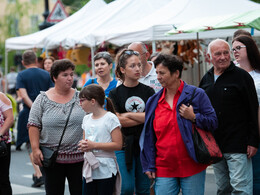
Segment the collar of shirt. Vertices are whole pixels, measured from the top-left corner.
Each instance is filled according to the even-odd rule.
[[[184,86],[184,83],[181,79],[180,81],[181,83],[176,93],[177,95],[177,93],[181,94],[183,90]],[[162,95],[158,102],[158,103],[162,102],[165,98],[166,89],[164,87]]]

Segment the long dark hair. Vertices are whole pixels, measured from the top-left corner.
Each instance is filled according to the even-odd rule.
[[[245,35],[241,35],[233,39],[232,44],[236,41],[243,43],[246,46],[247,56],[251,66],[252,66],[252,68],[257,70],[260,71],[260,53],[256,44],[254,40],[250,37]]]
[[[106,100],[106,110],[111,112],[115,114],[116,112],[113,104],[110,98],[106,97],[105,94],[104,89],[100,86],[96,84],[90,84],[82,89],[79,95],[79,98],[86,98],[88,100],[95,99],[101,107],[105,104],[105,98]]]

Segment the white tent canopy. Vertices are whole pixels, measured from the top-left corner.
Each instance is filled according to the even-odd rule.
[[[52,35],[52,34],[61,30],[65,32],[68,30],[66,29],[72,29],[74,24],[79,21],[85,19],[83,18],[88,18],[95,14],[97,9],[98,10],[108,5],[102,0],[91,0],[90,2],[85,5],[82,9],[75,13],[71,16],[56,24],[55,25],[41,31],[31,34],[23,36],[10,38],[5,41],[5,46],[6,50],[22,50],[36,48],[43,48],[45,44],[44,43],[45,38]]]
[[[169,3],[171,1],[169,0],[123,0],[117,0],[107,5],[105,8],[99,10],[97,15],[96,13],[91,19],[87,18],[76,23],[73,26],[69,32],[60,33],[56,33],[51,36],[45,37],[45,46],[47,49],[57,47],[57,41],[64,47],[72,47],[76,44],[82,44],[86,46],[92,47],[102,42],[102,40],[100,41],[96,40],[95,33],[104,28],[104,34],[108,33],[111,29],[124,28],[128,25],[132,24],[145,17],[156,10],[164,5]]]
[[[260,4],[247,0],[220,0],[216,1],[210,0],[184,0],[180,1],[176,0],[171,0],[171,2],[144,18],[132,24],[126,25],[122,28],[122,27],[110,30],[105,29],[95,34],[98,38],[99,41],[105,40],[117,45],[121,45],[135,41],[167,40],[175,40],[180,38],[178,37],[186,37],[186,39],[193,39],[194,37],[193,33],[189,35],[187,34],[184,36],[165,36],[165,32],[173,29],[173,25],[178,27],[178,26],[188,22],[194,18],[201,17],[205,17],[205,18],[213,16],[222,15],[241,13],[246,11],[253,10],[260,8]],[[220,31],[210,32],[205,32],[206,36],[212,38],[219,37]],[[226,31],[226,30],[221,33],[231,37],[232,34],[226,34],[232,31]]]

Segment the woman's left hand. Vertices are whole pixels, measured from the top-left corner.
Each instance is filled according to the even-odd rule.
[[[196,115],[195,114],[193,110],[193,109],[192,105],[188,106],[187,106],[184,104],[183,103],[180,107],[179,111],[180,115],[186,119],[193,121],[194,120]]]

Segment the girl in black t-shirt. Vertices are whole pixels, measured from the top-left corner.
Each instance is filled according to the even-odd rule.
[[[143,173],[140,161],[139,152],[140,152],[139,143],[139,139],[145,118],[145,105],[149,97],[154,94],[154,90],[150,87],[138,82],[141,75],[142,66],[138,52],[131,50],[124,49],[116,56],[116,76],[122,81],[121,85],[109,92],[109,96],[112,100],[122,127],[122,131],[124,138],[124,146],[123,150],[116,152],[117,159],[122,177],[122,183],[121,194],[133,194],[135,189],[135,194],[150,194],[150,182],[147,176]]]

